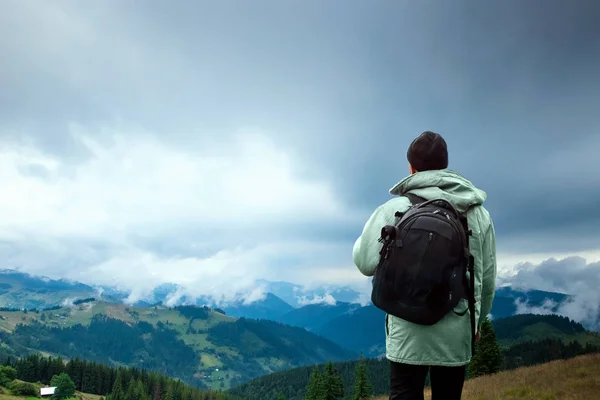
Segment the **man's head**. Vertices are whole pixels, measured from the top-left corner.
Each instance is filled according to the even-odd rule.
[[[411,174],[420,171],[444,169],[448,167],[448,159],[447,144],[441,135],[430,131],[426,131],[413,140],[407,151],[407,157]]]

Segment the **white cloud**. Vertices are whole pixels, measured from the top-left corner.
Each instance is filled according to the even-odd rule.
[[[63,300],[61,304],[62,307],[67,307],[69,308],[74,306],[73,302],[78,299],[76,298],[67,298]]]
[[[255,18],[240,17],[231,6],[196,4],[169,8],[170,18],[164,18],[162,4],[140,7],[123,2],[23,1],[4,2],[0,14],[0,88],[0,137],[20,140],[0,139],[0,255],[8,266],[55,277],[68,277],[90,283],[117,284],[132,291],[129,301],[145,297],[157,283],[174,282],[183,285],[168,301],[207,293],[231,299],[241,293],[247,300],[260,297],[252,283],[256,278],[283,279],[311,287],[342,282],[359,290],[365,302],[370,292],[369,281],[356,270],[350,258],[352,240],[335,241],[315,235],[323,225],[356,237],[369,214],[356,214],[343,204],[353,191],[337,191],[322,176],[335,176],[341,182],[355,182],[344,175],[373,170],[355,189],[366,197],[386,195],[387,184],[376,183],[398,166],[378,157],[380,150],[364,143],[392,143],[400,139],[396,133],[373,139],[372,118],[381,113],[339,113],[339,109],[360,110],[364,102],[387,92],[385,80],[374,81],[361,55],[374,51],[359,40],[347,47],[344,32],[374,32],[371,26],[351,23],[362,19],[363,10],[348,10],[346,23],[333,26],[310,7],[291,12],[271,6],[247,9]],[[425,71],[420,63],[406,70],[411,82],[433,82],[455,96],[456,77],[443,84],[449,68]],[[499,254],[501,280],[515,275],[518,262],[538,263],[552,256],[564,258],[566,254]],[[546,241],[528,231],[516,239],[522,249]],[[595,148],[585,139],[562,155],[583,154],[577,146],[584,142],[588,151],[576,161],[583,165]],[[250,123],[278,129],[235,132],[235,128]],[[423,37],[424,42],[406,49],[418,53],[427,48],[431,38]],[[562,180],[574,185],[568,169],[561,169]],[[422,122],[406,119],[404,126],[408,131]],[[499,238],[498,245],[510,249],[507,237]],[[593,257],[583,252],[575,253],[600,262],[598,250]],[[547,151],[547,159],[555,164],[555,152]],[[311,34],[300,29],[311,20]],[[410,21],[423,25],[418,12]],[[497,170],[481,172],[490,180]],[[381,195],[366,192],[379,185]],[[205,23],[198,23],[198,16],[208,16]],[[407,117],[421,113],[404,110]],[[531,101],[540,110],[540,98]],[[269,134],[278,139],[277,143],[267,140]],[[307,59],[305,49],[317,56]],[[581,125],[591,124],[579,115]],[[126,121],[121,125],[108,125],[115,121]],[[131,127],[135,121],[146,128]],[[325,11],[336,13],[335,5]]]
[[[4,189],[0,201],[0,239],[10,247],[7,266],[55,277],[66,277],[87,283],[111,285],[132,290],[128,302],[147,297],[153,288],[160,283],[171,282],[184,286],[173,297],[212,295],[226,301],[243,292],[247,302],[257,300],[262,294],[254,286],[255,279],[277,275],[277,258],[293,257],[306,265],[308,258],[321,255],[326,265],[332,248],[349,253],[349,248],[324,241],[305,241],[294,230],[320,224],[345,224],[354,217],[326,181],[297,177],[293,160],[265,136],[254,132],[238,133],[232,143],[206,142],[206,147],[200,151],[177,148],[150,134],[139,130],[115,129],[101,141],[90,130],[71,125],[72,136],[92,154],[88,159],[75,164],[47,154],[27,142],[4,142],[0,148],[0,181]],[[184,255],[169,251],[162,253],[151,246],[139,246],[145,241],[161,244],[170,243],[185,249]],[[298,276],[311,273],[308,269],[293,272]],[[99,242],[102,250],[92,247]]]
[[[5,190],[0,200],[0,239],[43,237],[62,238],[66,237],[111,238],[120,242],[127,234],[164,231],[178,226],[200,224],[208,230],[231,224],[240,227],[235,239],[244,235],[246,229],[283,220],[288,221],[342,219],[344,208],[327,182],[301,180],[295,176],[292,160],[265,137],[257,134],[241,134],[226,146],[215,146],[200,155],[170,147],[156,137],[143,133],[113,134],[111,145],[102,145],[81,129],[73,127],[73,135],[93,156],[79,165],[72,166],[28,146],[5,144],[0,151],[0,179]],[[44,171],[45,178],[22,172],[28,166]]]
[[[251,290],[246,296],[244,296],[242,303],[245,305],[251,304],[251,303],[265,299],[266,295],[265,289],[264,285],[259,285]]]
[[[543,315],[556,313],[552,310],[558,304],[550,299],[546,299],[543,304],[538,306],[532,305],[527,302],[517,298],[515,301],[516,308],[516,314],[538,314]]]
[[[298,297],[298,303],[302,306],[312,304],[319,304],[332,305],[330,306],[336,305],[336,300],[331,294],[327,293],[325,295],[321,296],[316,295],[311,298],[307,298],[306,296],[302,296]]]
[[[600,294],[598,290],[600,283],[600,261],[590,262],[581,257],[573,256],[560,259],[549,258],[536,265],[531,263],[519,263],[515,269],[515,273],[504,277],[502,282],[510,282],[515,288],[524,289],[534,289],[562,293],[570,295],[569,300],[557,305],[549,300],[540,306],[533,306],[516,301],[518,313],[528,313],[547,314],[552,313],[553,307],[557,307],[554,313],[568,317],[583,324],[590,329],[600,329]]]

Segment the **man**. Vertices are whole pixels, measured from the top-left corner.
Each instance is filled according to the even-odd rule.
[[[380,259],[382,244],[379,240],[383,226],[395,224],[395,212],[405,213],[413,203],[404,195],[411,193],[425,200],[442,199],[449,201],[459,212],[466,212],[468,227],[473,232],[469,239],[469,249],[474,258],[475,325],[478,337],[483,318],[489,314],[495,293],[496,259],[495,230],[489,212],[482,206],[488,195],[458,173],[448,169],[448,155],[446,141],[438,134],[426,130],[409,145],[407,153],[410,175],[390,189],[390,193],[396,196],[377,208],[366,223],[361,235],[354,244],[353,259],[360,272],[367,276],[373,276]],[[461,398],[466,368],[472,357],[472,327],[468,308],[463,316],[450,312],[434,325],[420,325],[387,314],[385,323],[386,333],[386,356],[390,363],[390,400],[422,399],[427,371],[430,375],[433,400],[452,400]]]

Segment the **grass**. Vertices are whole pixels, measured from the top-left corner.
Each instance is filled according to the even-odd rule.
[[[465,382],[462,399],[467,400],[585,400],[598,398],[600,391],[600,354],[595,354],[576,357],[568,360],[559,360],[536,366],[501,372],[493,375],[480,377]],[[425,399],[431,399],[430,390],[425,390]],[[387,400],[387,397],[378,397],[377,400]]]

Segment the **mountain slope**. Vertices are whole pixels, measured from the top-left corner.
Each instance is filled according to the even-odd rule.
[[[358,309],[351,313],[341,315],[333,319],[316,330],[316,333],[344,347],[357,352],[362,352],[365,356],[372,357],[377,357],[385,354],[385,313],[373,305],[369,305]]]
[[[338,302],[334,305],[328,304],[315,304],[307,305],[289,312],[278,318],[278,321],[293,326],[302,327],[311,331],[317,331],[323,326],[328,324],[333,320],[338,317],[350,314],[362,307],[358,304],[355,304],[342,302]]]
[[[529,341],[535,341],[548,338],[560,339],[566,342],[575,340],[584,345],[588,343],[600,346],[600,334],[587,331],[582,324],[573,321],[566,317],[555,315],[520,314],[515,316],[499,319],[492,321],[498,342],[503,346],[508,346]]]
[[[384,324],[385,313],[374,306],[370,305],[358,309],[351,313],[340,315],[316,329],[316,333],[351,350],[369,357],[377,357],[384,354],[385,337]],[[533,307],[539,307],[545,304],[557,304],[569,298],[565,294],[539,291],[535,290],[524,292],[507,287],[499,288],[494,299],[491,313],[495,319],[513,316],[517,311],[517,302],[525,303]],[[346,332],[354,332],[347,336]]]
[[[568,300],[571,297],[565,294],[536,290],[517,290],[507,286],[499,288],[496,291],[491,313],[494,319],[508,317],[517,314],[518,310],[518,303],[526,308],[539,307],[546,307],[549,311],[556,312],[560,304]]]
[[[247,304],[243,301],[239,301],[223,308],[226,313],[231,316],[258,319],[278,320],[280,317],[293,310],[293,307],[278,297],[271,293],[267,293],[263,299]]]
[[[197,381],[214,388],[226,387],[275,371],[332,360],[347,360],[357,357],[336,344],[300,328],[292,327],[269,321],[258,321],[233,318],[203,307],[182,306],[171,309],[162,307],[146,308],[137,308],[116,304],[98,302],[81,304],[69,308],[40,312],[0,311],[0,338],[4,344],[1,353],[22,355],[32,351],[42,351],[67,357],[81,356],[93,361],[104,362],[113,365],[125,365],[156,370],[182,379],[191,384]]]
[[[18,308],[23,309],[43,308],[56,305],[59,305],[69,299],[92,297],[97,295],[96,289],[80,283],[63,280],[54,280],[44,277],[35,277],[27,274],[12,270],[0,270],[0,307]]]

